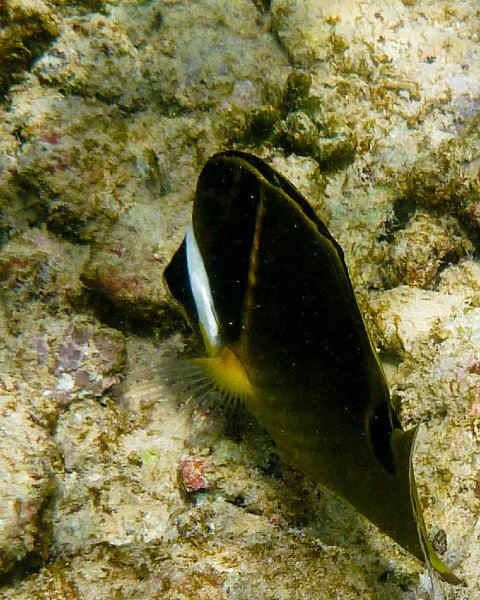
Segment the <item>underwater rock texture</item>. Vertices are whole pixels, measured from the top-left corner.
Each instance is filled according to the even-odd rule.
[[[0,7],[0,95],[3,95],[10,85],[21,78],[22,73],[32,65],[58,33],[57,22],[55,15],[55,2],[44,2],[40,0],[33,2],[26,0],[5,0]]]
[[[2,385],[2,394],[0,400],[0,424],[2,431],[0,442],[0,467],[2,475],[0,483],[1,512],[0,531],[0,569],[3,575],[13,572],[28,561],[33,568],[40,566],[48,554],[48,550],[51,540],[51,506],[54,490],[53,478],[54,470],[55,446],[47,431],[36,423],[32,422],[29,404],[15,391],[15,382],[3,380]]]
[[[406,428],[423,420],[415,458],[416,474],[428,529],[440,554],[466,582],[465,588],[436,583],[438,598],[474,600],[480,596],[480,365],[480,269],[478,264],[480,135],[480,17],[476,0],[448,1],[296,0],[90,1],[83,2],[7,0],[0,8],[0,528],[0,599],[80,598],[383,599],[430,598],[432,588],[423,567],[355,513],[299,475],[281,466],[270,440],[247,419],[240,431],[225,431],[222,418],[203,407],[194,408],[165,385],[158,373],[191,342],[162,286],[161,274],[188,225],[195,181],[207,156],[233,145],[257,152],[293,181],[311,201],[345,251],[353,282],[377,343],[387,354],[394,398]]]

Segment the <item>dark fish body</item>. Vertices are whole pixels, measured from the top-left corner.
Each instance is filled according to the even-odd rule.
[[[343,498],[411,553],[437,570],[445,580],[455,583],[459,581],[437,555],[428,540],[415,485],[411,457],[416,430],[403,431],[391,402],[385,378],[354,295],[341,249],[305,199],[292,184],[256,156],[230,150],[210,158],[199,177],[193,212],[192,225],[164,275],[174,297],[180,302],[192,327],[203,339],[208,357],[196,361],[216,386],[241,400],[274,440],[283,459]]]

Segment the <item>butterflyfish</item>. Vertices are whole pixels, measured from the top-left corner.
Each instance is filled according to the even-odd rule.
[[[198,179],[191,222],[184,240],[164,272],[166,284],[194,332],[203,340],[206,357],[192,359],[217,389],[242,401],[246,408],[271,435],[283,460],[342,498],[394,540],[450,583],[460,582],[436,552],[428,538],[413,473],[412,454],[417,428],[405,431],[392,404],[387,383],[355,297],[342,250],[306,199],[289,181],[257,156],[239,151],[225,151],[208,159]]]

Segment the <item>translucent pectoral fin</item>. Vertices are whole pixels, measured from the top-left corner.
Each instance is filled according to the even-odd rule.
[[[193,359],[193,362],[199,367],[218,389],[223,391],[230,396],[241,399],[252,394],[252,389],[250,380],[246,369],[233,350],[228,347],[223,347],[216,356],[212,357]]]
[[[226,432],[233,437],[237,437],[249,420],[243,401],[244,395],[241,391],[245,388],[234,381],[234,385],[222,386],[218,376],[219,368],[223,377],[228,375],[221,369],[220,358],[176,358],[175,362],[162,365],[162,379],[175,394],[178,400],[191,411],[198,407],[208,411],[212,411],[223,418],[226,426]],[[230,366],[230,370],[235,367]]]

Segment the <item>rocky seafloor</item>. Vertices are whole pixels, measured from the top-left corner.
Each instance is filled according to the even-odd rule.
[[[342,245],[361,307],[386,366],[395,403],[406,428],[422,423],[415,455],[415,470],[427,526],[437,551],[466,584],[458,587],[435,581],[435,597],[455,600],[480,598],[480,134],[480,12],[477,1],[262,0],[88,0],[75,4],[60,0],[4,0],[0,12],[0,599],[164,598],[169,599],[427,599],[434,595],[426,568],[351,509],[279,461],[271,440],[251,421],[232,434],[219,417],[200,406],[193,409],[166,386],[159,373],[193,341],[166,293],[161,275],[188,226],[196,178],[207,157],[222,149],[239,147],[260,155],[297,185]]]

